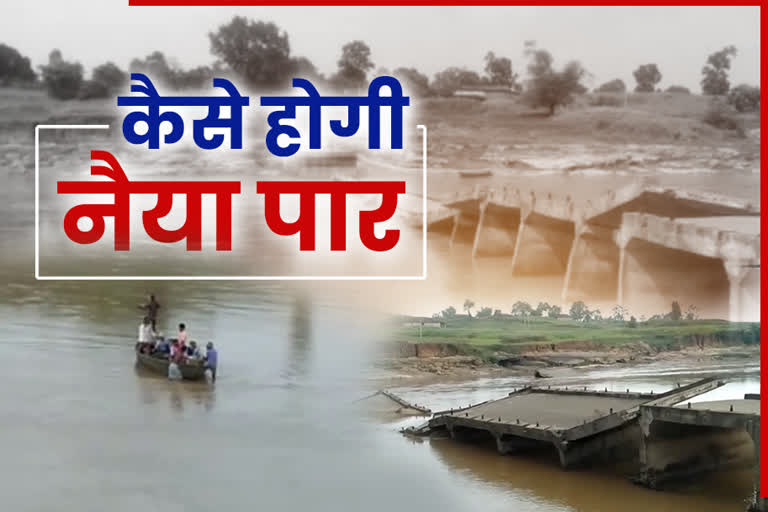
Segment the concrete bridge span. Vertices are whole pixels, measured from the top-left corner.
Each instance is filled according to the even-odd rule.
[[[613,302],[642,310],[644,303],[678,301],[682,305],[695,304],[702,315],[727,316],[732,320],[747,320],[759,317],[759,208],[748,202],[717,195],[666,189],[648,184],[633,184],[598,198],[577,202],[568,195],[539,194],[510,187],[491,189],[479,187],[446,201],[441,217],[430,216],[430,229],[445,232],[451,244],[471,247],[472,258],[509,257],[511,275],[555,276],[562,284],[560,297],[551,299],[565,306],[576,300]]]

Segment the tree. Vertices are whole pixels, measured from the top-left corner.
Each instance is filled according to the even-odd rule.
[[[692,321],[698,319],[698,314],[697,309],[695,305],[689,305],[688,309],[685,316],[686,320]]]
[[[680,306],[677,301],[673,301],[671,307],[671,311],[669,314],[669,319],[676,322],[681,320],[682,314]]]
[[[451,319],[456,317],[456,312],[457,314],[456,308],[452,306],[449,306],[449,307],[441,311],[440,315],[444,318],[447,319]]]
[[[601,93],[626,93],[626,86],[623,80],[619,79],[614,79],[599,86],[594,92]]]
[[[745,84],[741,84],[731,89],[726,101],[739,112],[749,112],[758,111],[760,106],[760,89],[761,88]]]
[[[656,85],[662,80],[662,75],[655,63],[640,65],[633,73],[635,79],[637,83],[635,88],[635,92],[654,92],[656,89]]]
[[[535,108],[540,107],[547,107],[550,115],[554,115],[556,108],[571,103],[575,94],[581,94],[587,90],[581,83],[581,79],[585,79],[587,72],[578,61],[569,61],[561,71],[554,70],[552,66],[553,59],[550,53],[545,50],[536,48],[534,44],[526,44],[526,53],[530,60],[528,71],[530,78],[527,84],[525,99],[529,105]]]
[[[550,307],[548,315],[549,318],[558,318],[561,314],[563,309],[559,306],[554,305]]]
[[[471,309],[475,307],[475,303],[469,299],[466,299],[463,305],[463,309],[467,312],[468,316],[470,319],[472,318]]]
[[[637,326],[637,319],[633,316],[631,316],[629,321],[628,323],[628,327],[631,328],[636,328]]]
[[[534,310],[529,303],[522,301],[518,301],[512,306],[511,313],[512,315],[518,317],[524,317],[531,316]]]
[[[508,57],[498,57],[492,52],[488,52],[485,57],[485,72],[488,82],[492,85],[506,86],[518,91],[520,87],[517,81],[518,75],[513,72],[511,61]]]
[[[4,44],[0,44],[0,86],[6,86],[18,84],[27,84],[36,81],[36,76],[31,66],[29,58],[23,56],[14,48]]]
[[[574,320],[580,321],[588,319],[590,313],[588,308],[583,301],[578,301],[573,303],[571,307],[569,312],[569,316]]]
[[[64,61],[61,52],[57,49],[50,52],[48,65],[41,66],[41,70],[42,78],[49,95],[54,98],[62,100],[72,99],[78,96],[83,80],[83,69],[80,63]]]
[[[625,308],[617,304],[611,311],[610,319],[616,321],[624,321],[627,312]]]
[[[401,67],[395,69],[391,75],[395,77],[402,83],[406,92],[410,95],[417,97],[424,97],[432,95],[432,91],[429,85],[429,78],[414,68],[405,68]]]
[[[129,69],[131,73],[142,73],[147,75],[153,81],[160,81],[163,85],[171,87],[174,85],[174,72],[164,54],[159,51],[155,51],[142,59],[134,58],[129,65]]]
[[[728,75],[731,64],[731,59],[737,55],[737,50],[735,46],[730,45],[708,56],[707,61],[702,70],[703,79],[701,80],[702,92],[707,95],[723,95],[728,93],[730,86]]]
[[[290,55],[290,48],[288,35],[272,22],[255,21],[236,15],[228,24],[220,26],[216,32],[209,33],[211,53],[222,60],[235,72],[243,76],[251,86],[273,88],[285,84],[294,68]]]
[[[551,307],[548,303],[544,302],[539,302],[539,303],[536,308],[536,309],[531,312],[532,316],[542,317],[546,314],[548,314],[551,308]]]
[[[436,91],[440,96],[449,96],[454,95],[455,91],[463,87],[474,86],[480,85],[482,81],[480,77],[476,72],[456,67],[450,67],[434,75],[432,83],[432,89]]]
[[[301,56],[291,59],[292,73],[294,77],[307,79],[311,81],[325,81],[323,74],[318,71],[313,63],[306,57]]]
[[[490,307],[483,307],[476,315],[477,318],[490,318],[493,314],[493,309]]]
[[[111,91],[116,91],[126,83],[128,75],[115,64],[111,62],[108,62],[93,69],[92,74],[92,80],[101,83]]]
[[[92,72],[92,78],[81,85],[79,93],[79,98],[83,100],[95,98],[106,98],[112,95],[122,87],[127,82],[127,74],[111,61],[94,68]]]
[[[360,88],[364,86],[367,78],[368,71],[372,69],[374,65],[370,58],[371,51],[367,44],[362,41],[357,40],[348,43],[343,46],[341,56],[337,63],[338,70],[332,81],[337,87],[344,88]]]

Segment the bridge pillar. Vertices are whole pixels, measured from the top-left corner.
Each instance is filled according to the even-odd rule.
[[[475,259],[477,255],[478,246],[480,241],[485,216],[488,205],[487,203],[482,203],[479,208],[479,215],[475,232],[472,249],[471,258]]]
[[[514,256],[521,219],[521,208],[490,202],[486,202],[480,206],[480,211],[472,247],[472,259],[487,256],[495,257],[502,256]]]
[[[587,302],[616,300],[620,251],[613,238],[613,229],[606,227],[590,225],[577,225],[575,229],[575,235],[570,252],[561,294],[561,299],[564,309],[574,300],[583,300]]]
[[[747,266],[745,262],[736,260],[725,260],[723,263],[729,283],[729,321],[754,321],[758,319],[760,310],[759,269]]]
[[[520,275],[545,275],[565,277],[567,266],[575,236],[575,222],[548,217],[534,212],[521,219],[517,237],[515,251],[512,262],[512,273]]]

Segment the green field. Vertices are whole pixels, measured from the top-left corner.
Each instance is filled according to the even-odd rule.
[[[541,348],[599,350],[643,344],[658,350],[673,350],[688,345],[721,343],[726,345],[749,344],[759,344],[760,323],[734,323],[717,320],[708,320],[639,322],[636,327],[629,327],[627,322],[605,320],[583,323],[568,319],[526,318],[501,317],[484,319],[470,319],[464,316],[445,321],[445,327],[426,327],[420,328],[399,326],[395,331],[395,342],[442,344],[454,345],[462,353],[491,357],[494,353],[518,353]]]

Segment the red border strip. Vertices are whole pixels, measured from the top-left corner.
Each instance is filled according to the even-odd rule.
[[[766,261],[766,240],[762,233],[766,230],[766,218],[762,216],[762,211],[768,209],[768,187],[766,183],[767,169],[765,160],[762,150],[766,144],[766,135],[762,128],[762,119],[768,111],[766,107],[766,95],[761,85],[766,82],[766,73],[765,54],[766,46],[762,26],[766,20],[766,12],[761,3],[760,22],[761,20],[760,39],[761,65],[760,75],[761,89],[761,105],[760,109],[761,117],[760,146],[760,180],[761,224],[760,231],[761,235],[760,252],[761,267]],[[761,428],[760,435],[760,496],[765,498],[768,494],[768,433]],[[766,350],[767,344],[761,330],[760,350],[760,366],[761,374],[760,381],[761,395],[767,395],[768,385],[762,377],[762,371],[768,367],[768,354]],[[766,293],[768,286],[765,273],[760,270],[760,280],[761,324],[765,322],[768,317],[766,301]],[[762,397],[760,406],[761,416],[768,414],[768,407]]]
[[[128,0],[128,6],[185,6],[189,7],[198,6],[222,7],[267,6],[366,6],[370,7],[379,6],[463,6],[472,7],[495,6],[620,6],[628,7],[667,6],[762,6],[762,0],[752,0],[735,2],[727,4],[720,0],[701,0],[693,2],[676,2],[657,0],[640,3],[632,2],[618,3],[614,0],[595,1],[580,1],[576,0],[555,2],[543,0],[539,1],[511,2],[507,0],[481,0],[475,3],[468,0],[375,0],[366,2],[361,0],[289,0],[285,1],[275,0],[138,0]]]
[[[515,3],[503,0],[483,0],[471,4],[468,0],[377,0],[366,2],[359,0],[289,0],[285,1],[271,0],[128,0],[128,6],[228,6],[232,7],[255,6],[470,6],[474,7],[487,6],[677,6],[760,6],[761,32],[760,38],[761,58],[761,85],[766,82],[765,49],[762,27],[766,17],[762,0],[724,4],[722,0],[713,0],[693,2],[652,1],[641,4],[629,3],[618,4],[614,1],[574,1],[548,2],[544,0]],[[761,447],[760,451],[761,467],[760,478],[761,496],[766,496],[768,489],[768,432],[761,430]],[[766,159],[761,155],[761,181],[760,185],[761,201],[761,210],[768,210],[768,186],[766,182]],[[761,324],[768,319],[768,306],[765,302],[768,283],[764,272],[760,272],[761,303]],[[766,220],[761,214],[761,265],[766,262],[766,241],[762,234],[766,229]],[[761,336],[761,350],[760,363],[761,371],[768,366],[765,338]],[[765,94],[761,88],[761,118],[766,116],[768,112],[765,101]],[[761,378],[761,395],[768,395],[768,383]],[[765,401],[761,401],[761,416],[768,414],[768,406]],[[766,145],[766,134],[761,130],[760,137],[761,149]]]

